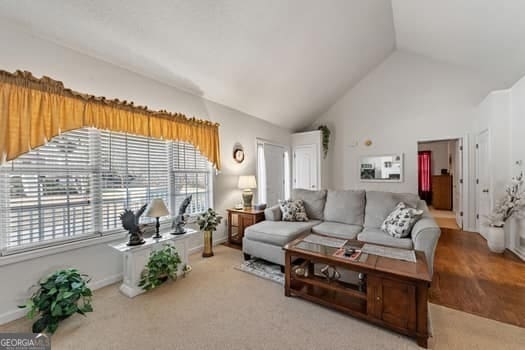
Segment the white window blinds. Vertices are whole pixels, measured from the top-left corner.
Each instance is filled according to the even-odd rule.
[[[119,215],[125,208],[136,209],[156,198],[162,198],[170,208],[172,216],[177,215],[179,205],[187,195],[193,194],[192,204],[188,209],[189,214],[205,211],[211,204],[211,166],[195,147],[187,143],[166,141],[120,133],[85,128],[62,134],[44,145],[0,167],[0,247],[3,254],[50,244],[60,243],[64,240],[84,238],[97,234],[122,231]],[[141,222],[147,222],[148,218],[143,218]]]
[[[89,151],[89,129],[81,129],[57,136],[46,145],[23,155],[2,167],[3,187],[0,195],[5,208],[0,208],[2,217],[6,219],[5,226],[0,234],[7,232],[4,242],[6,249],[22,246],[30,246],[40,242],[68,238],[76,235],[80,232],[89,233],[94,233],[93,210],[91,203],[91,193],[92,175],[89,170],[90,166]]]

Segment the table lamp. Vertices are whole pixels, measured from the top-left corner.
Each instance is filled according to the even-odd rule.
[[[248,176],[240,176],[239,179],[238,184],[238,188],[243,190],[242,196],[243,200],[243,205],[244,209],[249,209],[252,207],[253,193],[251,189],[257,188],[256,179],[254,175],[250,175]]]
[[[157,198],[152,200],[152,201],[146,210],[145,215],[147,217],[157,218],[156,219],[156,232],[155,236],[152,237],[156,239],[163,237],[159,234],[160,226],[159,218],[164,216],[168,216],[169,212],[164,202],[161,198]]]

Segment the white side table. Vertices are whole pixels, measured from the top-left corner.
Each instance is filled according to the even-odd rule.
[[[178,268],[178,276],[182,275],[184,267],[188,264],[188,239],[199,231],[186,228],[187,233],[180,235],[173,235],[168,232],[162,233],[162,239],[147,238],[144,244],[137,246],[128,246],[127,242],[109,245],[123,254],[123,282],[119,290],[125,295],[131,298],[145,292],[142,288],[138,286],[142,272],[147,263],[151,252],[160,248],[166,243],[173,244],[180,257],[181,261]]]

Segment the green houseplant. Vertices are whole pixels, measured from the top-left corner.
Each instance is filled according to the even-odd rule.
[[[58,327],[59,322],[67,318],[76,313],[84,315],[88,312],[94,311],[91,304],[92,290],[86,286],[89,281],[88,275],[80,274],[78,270],[70,268],[70,269],[59,270],[39,281],[39,288],[30,298],[28,302],[19,308],[29,308],[27,317],[32,319],[37,315],[41,316],[33,325],[31,330],[35,333],[40,333],[46,331],[50,333],[54,333]]]
[[[157,287],[165,282],[169,279],[176,280],[177,276],[178,266],[181,262],[180,257],[174,245],[168,244],[164,244],[162,248],[151,252],[148,262],[140,277],[139,286],[145,290],[149,290]]]
[[[322,136],[323,157],[324,158],[326,158],[329,148],[329,141],[331,132],[327,126],[325,125],[320,125],[317,130],[321,130]]]
[[[223,217],[218,215],[212,208],[210,208],[198,217],[197,222],[199,226],[200,230],[204,232],[204,247],[202,255],[204,257],[209,257],[214,256],[212,246],[213,248],[212,235],[214,230],[215,232]]]

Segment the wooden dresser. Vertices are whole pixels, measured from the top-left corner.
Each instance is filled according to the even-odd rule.
[[[452,180],[453,180],[451,175],[433,175],[432,178],[432,205],[435,209],[444,210],[453,210],[453,185]]]
[[[265,219],[264,210],[244,209],[228,209],[228,239],[229,243],[238,245],[242,245],[242,240],[244,236],[244,232],[245,228],[252,225]]]

